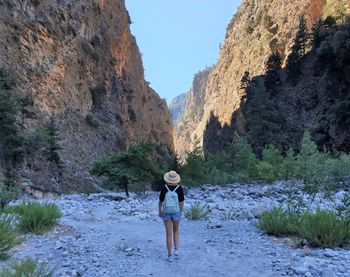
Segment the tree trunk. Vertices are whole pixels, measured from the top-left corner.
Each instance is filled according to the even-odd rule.
[[[124,184],[126,185],[124,186],[126,195],[127,197],[131,196],[129,194],[128,188],[128,184]]]

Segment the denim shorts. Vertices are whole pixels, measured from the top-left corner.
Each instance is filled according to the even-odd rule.
[[[181,213],[180,212],[178,213],[171,213],[173,214],[167,213],[163,213],[162,217],[163,221],[179,221],[181,217]]]

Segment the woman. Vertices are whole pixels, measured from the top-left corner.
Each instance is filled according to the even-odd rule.
[[[168,256],[168,261],[171,262],[172,260],[172,239],[174,242],[174,254],[175,258],[179,258],[179,225],[181,216],[184,206],[184,195],[182,186],[179,183],[181,179],[179,174],[174,171],[170,171],[164,175],[164,179],[166,183],[163,187],[160,193],[159,202],[159,215],[163,220],[165,225],[166,231],[166,240]]]

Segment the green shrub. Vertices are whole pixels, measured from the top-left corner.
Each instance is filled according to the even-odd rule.
[[[15,187],[9,187],[5,185],[0,181],[0,208],[4,208],[9,202],[18,198],[19,196],[19,190]]]
[[[52,204],[41,204],[32,202],[5,208],[5,212],[13,213],[18,214],[20,218],[19,227],[21,231],[26,232],[31,232],[37,234],[41,234],[50,230],[58,223],[58,220],[62,215],[60,211],[56,205]]]
[[[289,149],[286,156],[283,160],[281,166],[281,176],[286,180],[294,178],[296,174],[297,168],[296,159],[294,155],[294,151],[291,149]]]
[[[204,182],[205,172],[204,174],[205,168],[204,159],[199,147],[197,147],[191,151],[187,153],[187,156],[184,164],[181,169],[181,173],[183,177],[183,180],[192,186],[196,186],[200,185]]]
[[[300,226],[298,236],[306,239],[312,246],[319,247],[335,247],[342,246],[346,244],[349,238],[349,225],[346,224],[346,222],[338,218],[336,212],[324,210],[317,209],[315,213],[311,212],[307,212],[303,215]]]
[[[87,116],[86,114],[85,120],[87,124],[95,128],[97,128],[99,125],[98,121],[96,119],[93,115],[89,114]]]
[[[273,167],[270,163],[263,161],[262,161],[258,163],[256,167],[257,169],[258,175],[261,180],[271,181],[275,180],[274,168]]]
[[[210,169],[209,170],[208,175],[206,179],[207,183],[212,184],[225,184],[230,183],[233,179],[234,181],[234,176],[230,175],[229,173],[215,167]]]
[[[209,212],[207,207],[205,206],[200,206],[200,204],[198,203],[189,208],[189,209],[185,211],[185,216],[187,219],[194,220],[205,220],[209,218]]]
[[[339,217],[347,222],[348,225],[350,225],[350,194],[349,192],[345,194],[344,195],[341,200],[341,204],[340,204],[336,207],[338,214]]]
[[[266,212],[259,218],[258,227],[268,234],[278,236],[284,236],[289,235],[294,236],[298,239],[304,239],[308,241],[312,247],[333,247],[344,246],[349,242],[350,236],[350,226],[347,221],[343,220],[337,216],[337,213],[333,211],[316,209],[316,212],[309,212],[300,213],[293,210],[284,211],[280,208],[275,208]]]
[[[13,217],[8,215],[2,214],[1,213],[0,222],[0,259],[6,259],[12,255],[12,249],[19,241],[18,237],[14,229],[13,224]]]
[[[49,277],[53,276],[53,274],[54,270],[50,269],[49,270],[45,264],[38,264],[38,262],[29,258],[25,258],[24,260],[15,262],[10,266],[3,268],[0,272],[0,277]]]
[[[287,227],[287,223],[288,219],[286,213],[280,208],[275,207],[272,210],[264,212],[259,218],[258,221],[258,227],[265,232],[270,235],[281,236],[289,235],[290,233]]]
[[[232,210],[229,211],[224,213],[223,215],[223,219],[226,220],[233,220],[237,217],[237,213],[236,211],[232,209]]]

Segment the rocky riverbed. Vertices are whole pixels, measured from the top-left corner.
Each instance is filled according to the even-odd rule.
[[[165,233],[162,221],[157,215],[158,193],[148,192],[143,195],[132,194],[128,199],[123,194],[111,193],[61,195],[58,199],[40,200],[32,200],[57,204],[63,214],[59,225],[52,231],[42,236],[28,235],[22,244],[17,247],[15,255],[6,263],[28,256],[39,260],[56,269],[55,276],[168,276],[318,276],[324,277],[341,276],[350,276],[350,249],[314,249],[307,246],[299,249],[291,238],[277,238],[263,234],[256,226],[256,219],[263,211],[278,205],[285,205],[302,198],[308,207],[334,208],[340,200],[344,192],[340,191],[335,194],[333,201],[327,200],[322,193],[313,197],[294,192],[299,191],[297,183],[293,194],[291,183],[278,182],[271,185],[257,184],[243,185],[236,184],[223,187],[209,185],[187,190],[185,209],[197,203],[208,208],[210,216],[208,220],[200,221],[193,221],[183,218],[180,229],[181,253],[180,259],[170,263],[166,261]],[[31,200],[26,197],[16,202]],[[1,262],[0,267],[4,266],[6,262]]]

